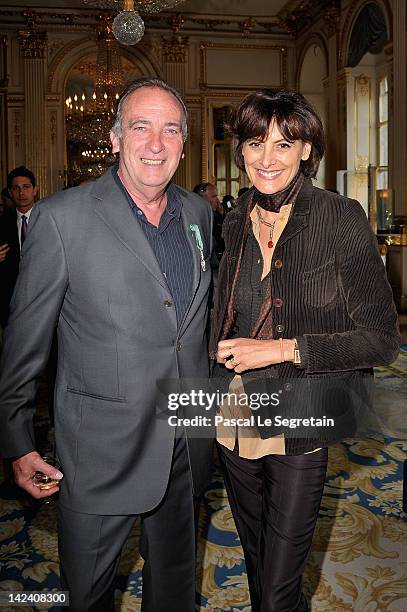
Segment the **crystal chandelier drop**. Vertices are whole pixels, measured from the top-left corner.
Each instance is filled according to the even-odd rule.
[[[83,165],[96,164],[100,165],[92,174],[100,174],[103,169],[103,164],[109,161],[109,156],[111,158],[109,133],[114,120],[116,102],[125,86],[119,51],[117,42],[112,33],[111,20],[104,18],[98,30],[96,70],[93,95],[87,97],[84,92],[76,93],[65,100],[66,110],[66,129],[68,141],[75,143],[80,147]]]
[[[118,13],[113,22],[113,32],[115,37],[121,44],[128,45],[137,44],[142,38],[144,34],[145,28],[143,19],[139,15],[138,11],[134,10],[134,4],[133,0],[125,0],[122,11]]]
[[[145,29],[144,22],[139,13],[151,14],[175,7],[186,0],[83,0],[84,4],[99,8],[120,11],[113,21],[113,31],[114,35],[119,42],[125,45],[132,45],[137,43],[142,39]]]

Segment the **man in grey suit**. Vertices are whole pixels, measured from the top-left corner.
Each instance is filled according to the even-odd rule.
[[[141,551],[144,558],[142,611],[155,612],[192,612],[195,608],[195,539],[193,494],[199,495],[210,479],[211,439],[188,439],[188,432],[176,431],[156,414],[157,380],[208,376],[206,330],[210,281],[211,212],[202,199],[170,183],[181,159],[187,131],[185,105],[177,92],[159,79],[140,79],[131,84],[121,97],[111,136],[113,151],[119,153],[119,165],[92,183],[58,193],[40,203],[33,213],[25,243],[2,354],[0,388],[0,432],[2,456],[12,458],[16,482],[33,496],[40,499],[57,491],[58,486],[44,492],[33,486],[32,477],[36,470],[61,479],[58,509],[58,525],[62,588],[70,591],[71,611],[113,611],[113,584],[120,551],[137,515],[141,517]],[[55,437],[62,472],[48,466],[35,451],[32,406],[36,383],[47,360],[55,325],[58,332],[59,356],[55,398]]]

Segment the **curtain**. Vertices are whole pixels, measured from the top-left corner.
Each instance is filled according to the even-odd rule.
[[[350,67],[356,66],[367,52],[374,54],[379,54],[383,49],[384,45],[387,40],[387,33],[386,26],[383,14],[379,6],[374,3],[369,3],[361,12],[356,21],[352,31],[349,48],[347,65]]]

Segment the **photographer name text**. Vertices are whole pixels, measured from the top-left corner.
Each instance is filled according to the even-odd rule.
[[[171,415],[168,419],[169,426],[176,427],[182,426],[187,427],[210,427],[214,426],[233,427],[286,427],[291,429],[295,429],[301,427],[307,428],[334,427],[335,423],[334,419],[323,416],[320,418],[311,417],[303,418],[289,418],[279,415],[277,415],[272,418],[264,418],[257,414],[254,414],[249,417],[228,417],[218,414],[213,417],[198,415],[191,418],[185,418],[175,415]]]

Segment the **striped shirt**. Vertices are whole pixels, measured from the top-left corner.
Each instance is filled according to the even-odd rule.
[[[167,284],[175,305],[178,325],[182,322],[192,296],[193,260],[183,221],[181,216],[182,204],[175,187],[170,183],[167,189],[167,205],[160,219],[159,226],[155,226],[148,221],[144,213],[133,200],[121,181],[115,168],[113,175],[118,185],[125,194],[134,216],[139,223],[153,251]]]

